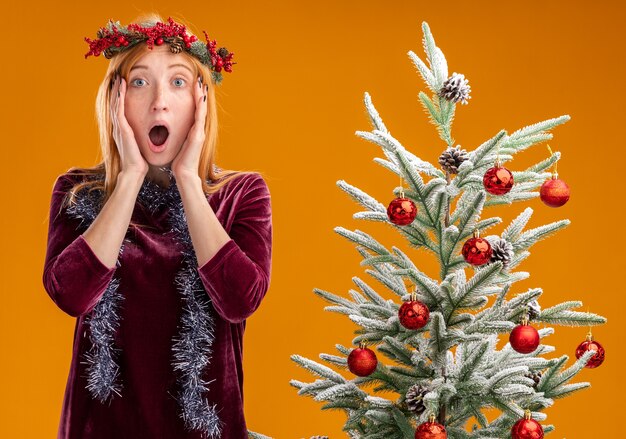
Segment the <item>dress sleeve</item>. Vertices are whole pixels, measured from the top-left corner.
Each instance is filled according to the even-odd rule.
[[[259,173],[255,173],[241,188],[241,199],[233,207],[236,211],[229,235],[231,239],[225,243],[211,259],[198,269],[199,275],[216,311],[226,320],[232,323],[242,322],[256,310],[268,290],[271,272],[272,238],[272,226],[270,193],[266,183]]]
[[[60,209],[65,195],[73,185],[73,179],[66,174],[58,177],[54,185],[50,206],[50,214],[46,256],[44,265],[43,280],[44,287],[50,297],[60,309],[71,316],[76,317],[88,313],[95,307],[113,276],[116,267],[108,268],[97,256],[79,231],[80,220],[70,217],[67,213],[67,208]]]

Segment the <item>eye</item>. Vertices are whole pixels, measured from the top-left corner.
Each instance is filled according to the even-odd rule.
[[[131,82],[131,84],[135,86],[139,86],[139,87],[142,85],[137,85],[137,81],[144,81],[145,83],[145,80],[138,78],[137,79],[133,79]]]
[[[182,78],[176,78],[174,81],[177,86],[180,87],[184,86],[184,84],[186,81]]]

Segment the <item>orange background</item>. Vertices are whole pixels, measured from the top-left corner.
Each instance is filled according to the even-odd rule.
[[[530,278],[513,286],[514,294],[541,286],[543,308],[568,300],[583,300],[584,308],[608,317],[610,324],[593,329],[607,350],[607,359],[599,369],[583,371],[574,381],[591,381],[593,387],[556,402],[545,423],[558,427],[550,437],[574,439],[622,436],[624,380],[617,376],[625,361],[618,337],[623,332],[623,250],[622,135],[617,131],[624,121],[624,6],[618,2],[530,1],[504,5],[499,2],[342,1],[132,2],[110,0],[105,2],[66,2],[61,4],[10,2],[4,29],[2,131],[4,135],[3,229],[5,236],[0,317],[2,395],[0,437],[55,438],[70,359],[74,320],[57,309],[42,287],[50,195],[55,178],[72,166],[95,165],[99,152],[94,112],[95,91],[107,65],[104,57],[82,59],[88,48],[82,37],[92,37],[109,17],[127,24],[143,10],[188,19],[198,36],[203,29],[235,53],[237,64],[220,89],[220,165],[263,172],[272,194],[274,234],[272,288],[257,313],[249,319],[245,339],[245,410],[249,429],[277,438],[307,438],[315,434],[343,437],[344,412],[322,412],[320,403],[297,395],[289,379],[311,382],[316,378],[288,359],[294,352],[314,359],[322,352],[336,354],[334,343],[350,346],[355,326],[347,317],[322,311],[327,303],[312,293],[314,286],[346,297],[357,275],[388,298],[393,298],[358,265],[361,259],[352,244],[332,231],[336,225],[367,231],[387,246],[394,244],[408,252],[418,266],[434,277],[437,273],[434,258],[409,247],[391,227],[351,219],[360,208],[334,184],[342,178],[388,204],[398,179],[371,160],[382,155],[381,149],[354,136],[354,131],[371,129],[361,99],[367,90],[392,134],[419,157],[434,163],[444,147],[417,100],[418,91],[427,89],[406,54],[411,49],[423,58],[420,23],[427,20],[451,70],[465,74],[472,88],[470,105],[458,107],[452,135],[465,148],[471,150],[503,128],[511,132],[526,125],[567,113],[573,120],[555,129],[550,146],[563,154],[558,173],[572,188],[572,199],[561,209],[549,209],[537,199],[485,211],[504,220],[488,232],[497,234],[528,205],[535,210],[529,228],[569,217],[571,226],[534,246],[520,269],[532,273]],[[556,347],[555,355],[572,354],[587,328],[559,327],[546,342]],[[548,156],[545,143],[519,154],[507,167],[520,170]]]

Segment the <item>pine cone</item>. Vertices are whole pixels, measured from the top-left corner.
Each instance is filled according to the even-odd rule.
[[[115,52],[111,49],[113,48],[108,48],[103,51],[103,55],[104,55],[106,59],[111,59],[115,54]]]
[[[177,36],[176,35],[169,43],[170,47],[170,51],[173,53],[179,53],[184,50],[184,41],[181,37]]]
[[[444,98],[447,100],[455,103],[459,101],[463,104],[467,104],[470,98],[469,94],[471,88],[468,84],[468,80],[461,74],[454,72],[452,76],[446,80],[438,94],[439,96]]]
[[[514,255],[513,248],[512,244],[504,239],[500,238],[497,238],[496,241],[491,244],[493,253],[490,262],[502,261],[503,265],[503,268],[507,268],[510,262]]]
[[[217,53],[221,58],[225,58],[229,53],[229,52],[224,46],[217,51]]]
[[[532,372],[532,371],[527,374],[524,375],[534,381],[533,388],[535,388],[536,389],[538,384],[539,384],[542,374],[542,372],[540,371]]]
[[[426,408],[423,401],[423,397],[431,390],[419,384],[415,384],[408,390],[405,396],[405,402],[409,410],[419,416],[424,412]]]
[[[442,168],[451,174],[458,174],[458,168],[462,163],[468,159],[467,151],[460,149],[459,144],[455,147],[448,147],[440,156],[438,161]]]
[[[529,319],[532,320],[537,318],[541,311],[541,307],[536,299],[531,302],[528,303],[528,309]]]
[[[137,41],[138,40],[144,42],[148,40],[148,36],[138,31],[133,30],[129,30],[125,32],[125,37],[132,45],[132,43]]]

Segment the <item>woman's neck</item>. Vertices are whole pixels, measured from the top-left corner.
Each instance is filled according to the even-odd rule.
[[[160,186],[164,188],[168,188],[171,184],[170,180],[170,176],[168,170],[164,170],[162,167],[154,166],[149,164],[149,169],[146,177]],[[163,167],[163,168],[169,168],[169,166],[167,165]]]

